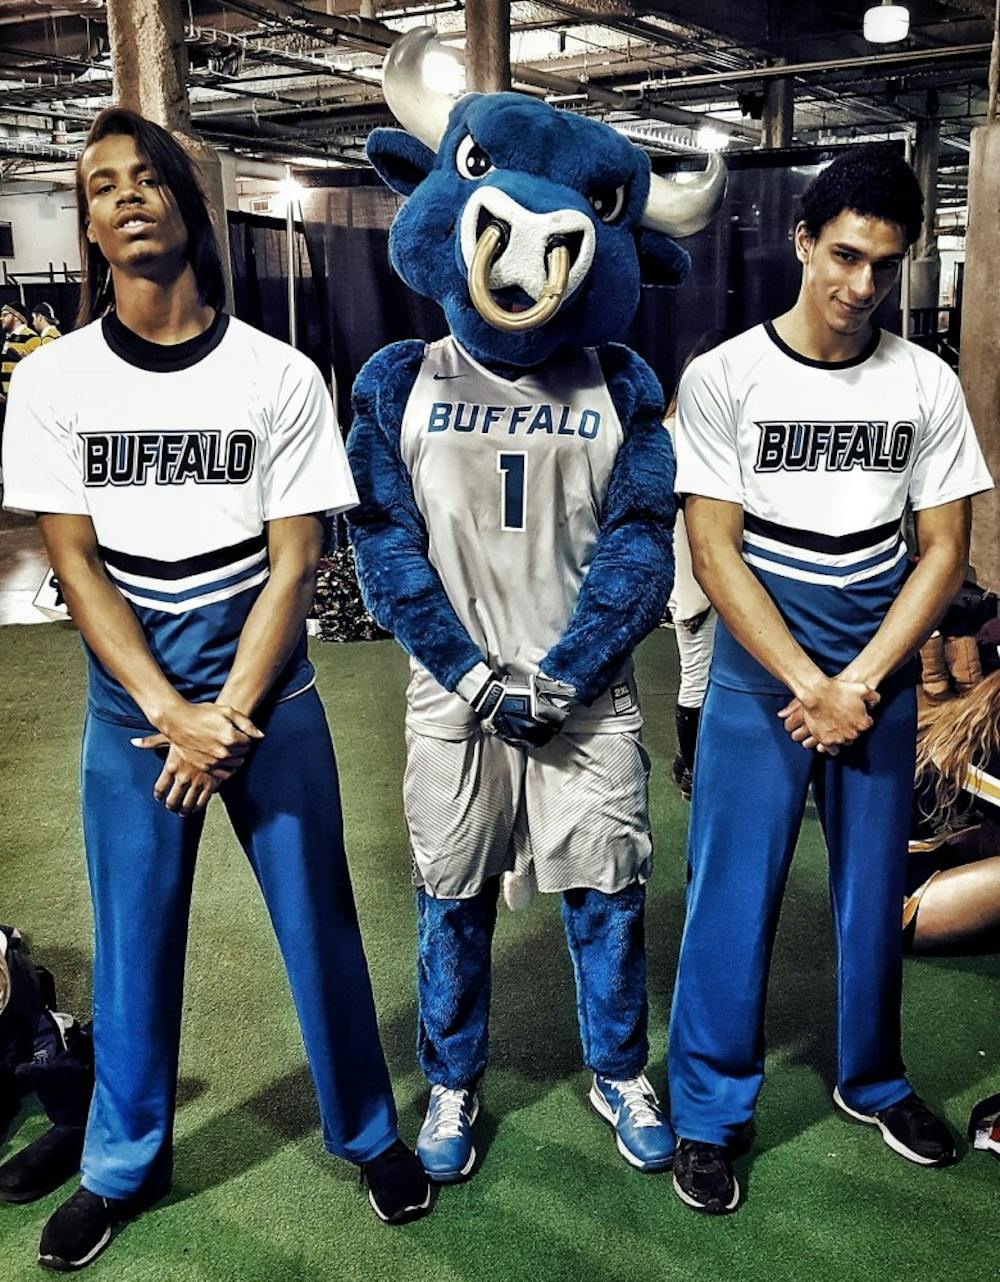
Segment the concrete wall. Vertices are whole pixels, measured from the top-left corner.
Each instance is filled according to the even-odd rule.
[[[38,183],[19,183],[10,181],[0,185],[0,221],[12,224],[15,258],[2,260],[10,274],[47,271],[51,260],[59,272],[64,260],[72,271],[79,269],[75,199],[73,190],[63,188],[48,192],[40,192]],[[19,187],[27,188],[28,194],[15,194]]]
[[[964,280],[960,374],[969,409],[993,477],[1000,478],[1000,317],[996,304],[1000,293],[1000,122],[974,129],[971,136],[968,231],[966,236],[967,264]],[[979,575],[979,582],[996,590],[1000,588],[1000,495],[995,489],[975,500],[971,560]]]

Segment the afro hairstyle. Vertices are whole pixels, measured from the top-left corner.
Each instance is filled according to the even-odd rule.
[[[863,217],[871,217],[896,224],[903,229],[907,246],[912,245],[919,235],[923,221],[923,196],[913,170],[899,154],[879,145],[855,147],[828,165],[813,179],[800,198],[800,217],[811,237],[818,238],[824,226],[847,209]]]

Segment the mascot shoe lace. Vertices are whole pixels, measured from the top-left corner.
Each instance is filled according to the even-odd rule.
[[[597,1074],[594,1079],[589,1098],[593,1108],[614,1128],[618,1150],[627,1162],[638,1170],[652,1172],[669,1168],[673,1160],[674,1136],[671,1127],[658,1106],[658,1101],[651,1085],[644,1075],[629,1080],[616,1080]]]
[[[452,1183],[462,1180],[472,1171],[476,1158],[471,1130],[479,1112],[478,1096],[474,1091],[447,1088],[441,1085],[433,1085],[425,1119],[418,1136],[416,1150],[430,1179],[437,1183]]]

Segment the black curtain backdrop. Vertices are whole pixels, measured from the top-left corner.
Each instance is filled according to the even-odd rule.
[[[317,275],[323,278],[331,349],[330,356],[335,376],[338,413],[343,424],[351,422],[350,395],[354,378],[368,358],[386,344],[407,338],[438,339],[448,331],[441,307],[409,290],[391,268],[388,255],[388,229],[402,201],[371,172],[334,174],[337,185],[308,188],[302,198],[303,227]]]
[[[685,356],[703,331],[720,328],[735,334],[789,308],[797,296],[801,270],[793,252],[792,237],[799,197],[816,172],[845,149],[810,149],[728,154],[729,187],[723,208],[705,231],[682,242],[693,258],[691,277],[680,289],[644,287],[635,320],[623,340],[641,354],[657,372],[669,400]],[[350,421],[350,388],[357,373],[369,356],[387,343],[404,338],[437,339],[447,332],[443,314],[436,304],[413,293],[396,276],[388,262],[388,228],[401,202],[371,171],[329,171],[298,176],[309,187],[302,199],[303,229],[313,272],[323,281],[313,294],[324,303],[330,346],[328,361],[335,371],[338,412],[345,427]],[[703,167],[703,158],[656,157],[653,170],[664,174]],[[876,318],[886,328],[899,331],[899,290],[895,288]]]
[[[285,220],[230,211],[228,217],[235,314],[241,320],[284,341],[289,341],[288,284],[288,240]],[[313,360],[329,383],[332,369],[328,303],[322,271],[315,271],[311,247],[300,222],[295,222],[293,248],[296,291],[297,347]]]

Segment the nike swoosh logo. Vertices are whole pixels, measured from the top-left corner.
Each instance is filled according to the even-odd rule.
[[[458,374],[445,374],[435,373],[433,377],[435,381],[456,379],[465,377],[465,375],[460,373]]]

